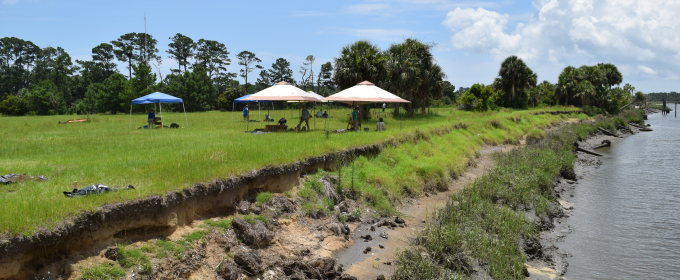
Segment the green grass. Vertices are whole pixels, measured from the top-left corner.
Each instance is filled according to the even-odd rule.
[[[262,192],[257,195],[256,200],[259,205],[261,205],[267,202],[270,198],[274,196],[274,194],[269,192]]]
[[[205,224],[212,227],[218,227],[216,228],[226,229],[230,228],[232,223],[232,219],[221,219],[216,221],[210,220],[205,220]]]
[[[248,215],[244,215],[239,217],[250,224],[254,224],[258,221],[260,221],[266,224],[269,222],[267,218],[263,216],[259,215],[250,214]]]
[[[526,212],[544,218],[548,214],[550,202],[557,199],[551,195],[552,181],[564,170],[572,170],[575,158],[572,152],[574,141],[591,133],[599,126],[605,127],[614,126],[626,121],[622,115],[609,119],[602,119],[594,124],[582,124],[565,127],[547,134],[544,139],[536,144],[507,153],[495,155],[496,165],[491,171],[475,180],[473,184],[459,192],[454,193],[445,208],[436,213],[434,221],[428,223],[425,230],[418,235],[417,242],[420,248],[411,248],[404,251],[398,257],[398,265],[392,279],[466,279],[476,265],[482,266],[493,279],[524,279],[523,270],[525,259],[520,251],[519,244],[523,238],[537,237],[540,231],[539,226],[527,217]]]
[[[546,134],[545,131],[538,129],[531,129],[526,135],[526,139],[527,143],[533,143],[537,142],[545,137]]]
[[[3,148],[0,158],[0,173],[22,173],[46,176],[50,180],[43,182],[31,181],[19,184],[0,186],[0,200],[4,207],[0,214],[0,233],[32,235],[39,228],[51,228],[69,216],[85,211],[92,211],[105,204],[139,199],[189,187],[194,183],[241,174],[268,165],[287,164],[310,157],[369,144],[384,142],[397,143],[403,140],[414,139],[429,131],[462,123],[469,127],[452,140],[450,149],[468,154],[467,148],[479,146],[483,143],[497,144],[516,139],[525,132],[524,127],[549,122],[550,117],[546,115],[532,116],[534,112],[545,109],[480,113],[465,112],[437,108],[438,114],[408,118],[401,121],[390,118],[385,119],[388,130],[384,132],[327,134],[320,130],[325,126],[322,120],[316,120],[316,131],[301,133],[288,132],[257,135],[245,134],[246,124],[241,122],[238,111],[231,122],[231,113],[218,112],[188,113],[189,127],[185,125],[183,113],[164,113],[163,117],[167,123],[176,122],[186,127],[180,129],[144,130],[128,129],[129,115],[95,115],[89,123],[56,124],[74,116],[1,117],[0,144]],[[71,190],[75,180],[80,187],[100,183],[117,188],[133,185],[135,190],[75,199],[65,198],[61,192]],[[346,116],[350,110],[331,109],[327,125],[329,129],[346,128]],[[277,120],[284,114],[293,126],[298,111],[276,111]],[[435,175],[439,168],[419,164],[420,171],[425,175]],[[133,115],[133,128],[145,125],[145,115]],[[503,129],[490,129],[489,120],[498,119]],[[523,124],[515,125],[508,117],[521,117]],[[250,123],[250,129],[264,127],[264,123]],[[374,128],[374,121],[364,122],[364,126]],[[408,186],[413,184],[412,178],[405,178]],[[391,178],[372,178],[376,180],[394,180]]]
[[[115,279],[119,279],[125,276],[125,271],[118,265],[110,262],[106,262],[99,265],[89,266],[86,267],[81,270],[81,276],[78,278],[81,280],[100,280]]]

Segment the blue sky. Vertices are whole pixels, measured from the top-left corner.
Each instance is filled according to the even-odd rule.
[[[490,83],[496,75],[501,60],[511,54],[519,55],[538,73],[539,79],[555,82],[560,71],[566,66],[608,62],[616,64],[624,75],[624,81],[645,92],[679,90],[680,66],[680,4],[676,1],[607,0],[461,1],[436,0],[360,1],[63,1],[37,0],[0,0],[0,37],[12,36],[31,41],[40,46],[61,46],[75,59],[90,59],[91,48],[103,42],[109,42],[128,32],[143,32],[146,12],[148,33],[158,40],[158,47],[163,57],[162,71],[164,75],[177,65],[165,53],[170,38],[179,32],[196,40],[203,38],[220,41],[226,45],[234,62],[227,70],[238,73],[239,67],[235,62],[234,55],[243,50],[252,51],[263,60],[262,65],[267,69],[279,57],[287,58],[298,80],[298,70],[307,55],[315,55],[317,66],[336,57],[342,46],[360,39],[367,39],[383,48],[411,37],[438,44],[433,52],[455,86],[469,86],[475,82]]]

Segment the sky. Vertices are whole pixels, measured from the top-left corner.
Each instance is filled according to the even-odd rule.
[[[31,41],[41,47],[63,47],[74,59],[91,60],[91,48],[101,43],[111,41],[128,32],[144,32],[144,15],[148,33],[158,40],[157,46],[163,59],[161,73],[166,76],[178,63],[168,58],[167,49],[170,37],[180,33],[197,41],[202,38],[219,41],[227,46],[233,64],[228,67],[228,72],[238,72],[235,55],[244,50],[253,51],[262,61],[261,65],[269,69],[276,59],[282,57],[290,61],[296,80],[300,80],[299,70],[308,54],[316,57],[315,68],[339,55],[340,47],[362,39],[368,40],[384,49],[407,38],[413,38],[436,44],[432,51],[453,85],[467,87],[475,83],[490,84],[497,75],[501,61],[509,55],[519,55],[538,75],[539,81],[546,80],[555,83],[560,72],[566,66],[594,65],[602,62],[615,64],[623,74],[624,80],[644,92],[659,92],[680,91],[680,0],[536,0],[530,1],[368,0],[328,1],[212,1],[206,0],[184,1],[157,1],[135,0],[104,1],[0,0],[0,37],[16,37]],[[256,81],[257,71],[250,74],[249,81]],[[124,63],[118,62],[121,72],[126,73]]]

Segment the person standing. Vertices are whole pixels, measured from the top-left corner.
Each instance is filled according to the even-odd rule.
[[[150,128],[154,128],[156,120],[156,116],[155,115],[154,110],[150,110],[149,114],[148,115],[148,127]]]
[[[382,111],[384,114],[386,107],[386,103],[383,103],[382,107]]]
[[[307,130],[310,130],[310,127],[308,121],[310,117],[311,116],[309,111],[307,109],[304,105],[301,114],[300,122],[298,125],[299,128],[301,128],[302,123],[305,122],[307,127]]]
[[[247,104],[243,110],[243,114],[244,122],[249,122],[249,109]]]
[[[359,106],[355,107],[351,114],[352,118],[352,129],[356,131],[357,130],[359,129],[358,122],[358,114],[359,108],[357,107]]]

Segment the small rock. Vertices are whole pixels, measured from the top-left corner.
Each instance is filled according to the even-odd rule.
[[[250,202],[246,201],[242,201],[237,204],[238,212],[241,214],[248,214],[251,206]]]
[[[250,211],[255,214],[258,215],[262,213],[262,208],[257,206],[253,206],[255,205],[251,206]]]
[[[388,239],[388,234],[384,232],[383,232],[379,234],[379,236],[385,239]]]
[[[395,219],[395,223],[399,224],[403,224],[405,223],[405,219],[404,221],[401,217],[396,217]]]
[[[366,254],[372,250],[373,249],[369,246],[367,247],[363,250],[363,253]]]
[[[254,250],[242,250],[237,253],[234,257],[234,262],[240,266],[247,274],[251,276],[262,273],[264,270],[261,264],[262,262],[261,258],[258,253]]]
[[[371,226],[370,229],[371,231],[375,231],[375,226]]]
[[[366,234],[368,235],[362,236],[360,236],[361,240],[362,238],[364,242],[367,242],[373,240],[372,237],[373,236]]]
[[[104,254],[105,257],[110,260],[115,261],[119,260],[121,256],[120,257],[119,251],[117,247],[109,247]]]
[[[392,263],[388,261],[389,262],[383,262],[383,264],[387,265],[391,265]]]
[[[379,244],[380,245],[378,245],[380,249],[384,249],[384,246]]]
[[[382,275],[377,276],[376,280],[386,280],[385,276],[381,274]]]

